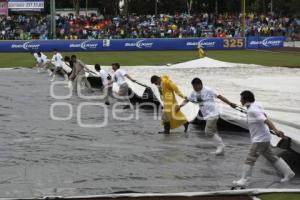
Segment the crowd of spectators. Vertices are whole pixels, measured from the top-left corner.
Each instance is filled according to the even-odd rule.
[[[241,14],[217,14],[202,13],[193,15],[181,14],[172,15],[162,14],[155,16],[151,15],[137,16],[138,15],[107,17],[101,16],[56,16],[56,34],[58,39],[101,39],[108,38],[112,39],[127,38],[173,38],[196,37],[237,37],[241,36]],[[11,16],[0,16],[0,40],[10,40],[45,39],[49,39],[50,31],[50,17],[37,15],[36,16],[15,15]],[[296,17],[278,16],[270,14],[260,14],[248,13],[246,17],[246,36],[286,36],[291,40],[300,40],[300,17]]]

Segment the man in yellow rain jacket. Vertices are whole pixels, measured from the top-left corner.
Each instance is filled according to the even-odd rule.
[[[197,46],[198,50],[198,54],[199,58],[204,58],[206,55],[204,51],[204,49],[200,42],[198,44],[198,48]]]
[[[176,112],[176,107],[177,109],[178,105],[175,95],[175,94],[179,96],[184,99],[187,99],[187,97],[181,93],[181,92],[172,80],[166,75],[161,76],[161,77],[155,75],[151,77],[151,83],[156,85],[158,87],[163,103],[163,108],[162,121],[164,125],[164,131],[158,133],[163,133],[168,134],[170,133],[170,129],[174,129],[184,125],[185,130],[183,131],[187,132],[188,126],[188,122],[186,118],[182,112]]]

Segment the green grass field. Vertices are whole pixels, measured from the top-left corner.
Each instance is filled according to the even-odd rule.
[[[161,65],[169,63],[176,63],[191,60],[197,58],[197,51],[132,51],[130,52],[64,52],[62,56],[76,54],[78,58],[89,64],[93,64],[98,63],[104,65],[109,65],[114,62],[118,62],[122,65]],[[247,50],[228,50],[226,51],[207,51],[207,56],[211,58],[227,62],[255,64],[270,66],[293,67],[300,67],[300,53],[295,52],[291,53],[285,53],[261,51]],[[0,53],[0,68],[9,67],[32,67],[34,62],[33,56],[28,53]],[[50,57],[51,53],[45,53]]]
[[[271,193],[273,194],[268,194],[260,195],[259,198],[263,200],[300,200],[300,193]]]

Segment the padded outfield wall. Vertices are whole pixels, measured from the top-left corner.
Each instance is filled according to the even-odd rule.
[[[172,39],[114,39],[92,40],[39,40],[17,41],[0,41],[0,52],[19,52],[42,51],[46,52],[51,51],[55,48],[62,52],[71,51],[122,51],[159,50],[193,50],[197,49],[199,43],[205,50],[226,50],[249,49],[281,48],[286,38],[284,37],[249,37],[247,38],[186,38],[182,39],[178,38]]]

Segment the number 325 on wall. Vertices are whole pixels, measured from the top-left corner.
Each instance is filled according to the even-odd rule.
[[[235,38],[227,38],[229,39],[224,39],[224,48],[243,48],[244,46],[244,39],[242,38],[237,39]]]

